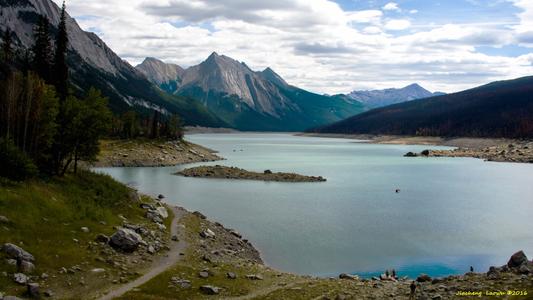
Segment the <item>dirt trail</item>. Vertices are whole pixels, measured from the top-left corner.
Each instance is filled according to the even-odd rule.
[[[183,238],[180,238],[179,242],[171,242],[169,251],[166,256],[162,256],[155,260],[149,268],[149,272],[135,280],[110,290],[107,294],[99,299],[102,300],[110,300],[123,295],[129,291],[144,284],[169,268],[175,265],[181,258],[180,253],[186,249],[187,245]],[[178,208],[172,207],[174,215],[171,225],[171,236],[175,235],[180,236],[178,232],[178,222],[182,217],[186,215],[186,211]]]

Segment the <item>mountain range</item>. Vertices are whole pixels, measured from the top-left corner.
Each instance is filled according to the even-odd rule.
[[[349,97],[362,103],[368,108],[371,109],[390,105],[434,96],[444,95],[444,93],[438,92],[433,93],[425,89],[418,84],[414,83],[402,88],[392,88],[380,90],[353,91],[348,94]]]
[[[511,80],[495,82],[468,90],[456,93],[411,101],[375,109],[333,124],[311,130],[312,132],[354,134],[382,134],[405,135],[485,137],[528,138],[533,138],[533,76]]]
[[[290,85],[279,75],[270,68],[260,71],[254,71],[245,64],[227,56],[213,52],[206,60],[197,65],[184,69],[174,64],[168,64],[154,58],[148,58],[136,68],[152,82],[168,93],[197,99],[211,111],[224,121],[236,128],[243,130],[278,130],[293,131],[302,130],[322,124],[331,123],[364,111],[364,106],[359,102],[347,97],[318,95]]]
[[[81,93],[93,86],[101,90],[109,99],[110,108],[117,113],[133,109],[141,113],[149,113],[156,110],[165,114],[178,113],[186,124],[219,127],[228,125],[194,99],[169,95],[163,92],[147,80],[145,76],[127,62],[123,60],[110,49],[96,34],[82,30],[73,18],[67,15],[66,23],[69,36],[68,62],[70,67],[70,75],[71,85],[75,93]],[[60,16],[60,8],[53,2],[49,0],[1,0],[0,5],[0,30],[10,29],[16,48],[20,50],[29,49],[33,44],[34,29],[41,14],[49,19],[52,33],[56,32]]]

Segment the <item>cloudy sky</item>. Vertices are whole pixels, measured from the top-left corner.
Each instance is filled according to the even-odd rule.
[[[533,0],[397,0],[393,2],[376,0],[100,0],[67,0],[67,9],[85,30],[96,32],[117,54],[134,65],[151,56],[186,67],[197,64],[214,51],[247,63],[252,69],[261,70],[270,66],[291,84],[319,93],[345,93],[355,89],[399,87],[416,82],[433,91],[453,92],[493,81],[533,74]]]

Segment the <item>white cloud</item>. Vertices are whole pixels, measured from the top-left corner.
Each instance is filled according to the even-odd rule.
[[[417,14],[419,11],[415,9],[411,10],[408,12],[411,14]]]
[[[383,10],[392,11],[399,11],[400,9],[397,3],[393,2],[390,2],[388,3],[384,6],[382,8]]]
[[[381,10],[345,11],[336,3],[326,0],[282,0],[264,1],[230,0],[69,0],[67,8],[71,15],[77,17],[81,27],[87,30],[97,30],[104,41],[120,56],[133,64],[139,63],[147,56],[152,56],[187,67],[201,62],[213,51],[244,61],[253,69],[260,70],[270,66],[290,83],[320,93],[344,93],[356,88],[384,88],[417,82],[432,90],[456,91],[496,80],[517,77],[533,73],[533,54],[516,57],[490,56],[477,52],[475,48],[483,45],[498,46],[514,43],[520,33],[525,41],[533,21],[531,0],[513,0],[516,6],[522,7],[520,26],[513,28],[492,24],[435,25],[430,27],[416,27],[416,19],[406,20],[385,18]]]
[[[386,30],[396,31],[399,30],[404,30],[410,27],[411,26],[411,22],[408,20],[400,19],[396,19],[394,20],[390,20],[386,22],[385,27]]]

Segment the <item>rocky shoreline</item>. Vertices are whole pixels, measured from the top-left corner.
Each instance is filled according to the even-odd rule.
[[[426,150],[419,153],[410,152],[405,155],[407,157],[414,157],[418,156],[427,157],[470,157],[482,159],[487,161],[502,162],[529,163],[533,163],[533,141],[529,140],[520,140],[497,138],[467,138],[465,137],[453,138],[414,136],[365,135],[324,134],[305,133],[297,135],[331,138],[341,138],[358,140],[358,142],[382,144],[407,145],[431,145],[457,147],[456,149],[450,150]]]
[[[174,174],[189,177],[212,178],[229,179],[233,179],[254,180],[265,181],[288,182],[324,182],[327,180],[320,176],[309,176],[292,173],[287,173],[279,172],[275,173],[270,170],[266,170],[262,173],[249,171],[239,168],[217,165],[213,166],[201,166],[185,169]]]
[[[426,157],[470,157],[482,159],[487,161],[502,162],[529,163],[533,163],[533,142],[521,141],[515,141],[517,142],[481,148],[459,148],[451,150],[425,150],[420,153],[408,153],[404,156],[411,157],[415,157],[419,156]]]
[[[533,264],[522,251],[513,254],[507,263],[500,267],[492,267],[485,273],[469,272],[465,274],[435,278],[422,274],[415,279],[394,275],[390,272],[368,279],[349,274],[341,274],[336,278],[324,278],[291,274],[273,269],[265,266],[257,249],[236,230],[225,228],[222,224],[210,220],[199,212],[190,212],[178,206],[174,209],[182,215],[173,226],[179,233],[171,236],[166,225],[170,214],[169,207],[156,200],[147,201],[146,197],[132,196],[132,202],[145,212],[142,222],[124,219],[122,226],[116,227],[112,235],[95,234],[96,239],[83,247],[99,256],[95,263],[106,266],[94,267],[90,263],[62,268],[56,272],[36,276],[26,275],[29,271],[24,269],[34,263],[33,255],[13,244],[5,244],[2,248],[5,259],[12,260],[18,265],[19,270],[8,274],[16,282],[27,286],[26,295],[53,298],[68,297],[64,290],[74,285],[93,288],[88,298],[104,296],[102,287],[125,284],[151,269],[142,269],[159,256],[168,256],[173,243],[185,242],[186,248],[179,255],[183,259],[141,287],[133,289],[118,299],[173,299],[177,297],[187,299],[205,298],[223,299],[236,297],[240,299],[433,299],[454,299],[464,296],[488,297],[495,296],[506,299],[510,297],[525,298],[533,292]],[[21,299],[7,296],[0,291],[0,299]],[[414,297],[410,298],[413,285],[415,289]],[[100,289],[96,290],[95,282],[99,282]],[[82,232],[90,229],[81,228]]]
[[[96,161],[90,165],[93,167],[152,167],[171,166],[190,163],[222,160],[224,159],[215,154],[216,151],[182,140],[168,141],[138,139],[136,140],[109,140],[101,142],[101,151]]]

